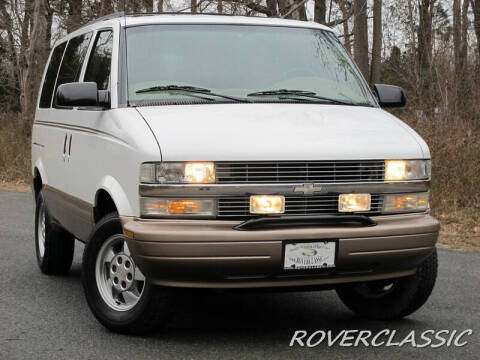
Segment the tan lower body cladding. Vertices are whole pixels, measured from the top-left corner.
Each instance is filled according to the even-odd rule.
[[[280,229],[241,231],[231,229],[239,222],[233,221],[203,220],[145,220],[126,217],[122,219],[125,231],[133,238],[129,238],[128,243],[137,264],[152,282],[160,285],[186,287],[237,288],[318,285],[327,285],[407,276],[415,273],[417,265],[431,253],[436,244],[440,223],[428,214],[402,215],[372,217],[378,225],[371,227],[319,226],[311,227],[295,227]],[[328,270],[283,270],[283,260],[284,242],[294,240],[324,240],[337,241],[336,268]]]

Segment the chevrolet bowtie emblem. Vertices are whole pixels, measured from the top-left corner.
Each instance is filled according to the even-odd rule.
[[[323,187],[319,185],[318,186],[314,184],[310,183],[306,183],[301,186],[298,186],[294,188],[294,192],[301,192],[306,196],[311,195],[322,192],[322,193],[326,193],[326,188]]]

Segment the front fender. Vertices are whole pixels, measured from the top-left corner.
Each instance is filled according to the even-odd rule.
[[[97,202],[98,190],[102,189],[106,191],[110,196],[113,200],[120,216],[133,216],[134,212],[132,205],[128,199],[127,195],[123,188],[117,180],[111,176],[105,176],[100,182],[97,187],[97,191],[95,196],[94,203],[96,206]]]

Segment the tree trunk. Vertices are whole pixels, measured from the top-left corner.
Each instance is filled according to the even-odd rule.
[[[22,113],[26,128],[29,129],[32,121],[36,105],[36,101],[44,66],[48,55],[45,43],[47,36],[48,13],[47,0],[35,0],[34,4],[32,17],[33,21],[33,27],[31,33],[31,37],[27,55],[26,67],[22,90],[24,97],[24,105]]]
[[[418,32],[418,52],[419,64],[422,72],[429,70],[431,65],[432,51],[432,24],[433,12],[434,4],[435,0],[421,0],[419,4],[419,12],[420,18]]]
[[[99,15],[99,16],[103,16],[114,12],[114,10],[112,0],[101,0],[100,4]]]
[[[197,13],[197,0],[190,0],[190,7],[191,13]]]
[[[75,30],[81,26],[82,24],[82,18],[81,14],[82,8],[82,1],[80,0],[68,0],[68,9],[67,28],[67,32],[69,33]]]
[[[145,11],[149,13],[152,13],[153,11],[153,0],[143,0],[143,6],[145,7]]]
[[[370,82],[373,84],[380,82],[381,72],[381,61],[382,39],[382,0],[374,0],[374,4],[373,11],[374,15],[373,22],[373,39],[372,50],[371,71]]]
[[[468,65],[467,61],[468,57],[468,25],[469,27],[468,11],[470,0],[463,0],[462,11],[462,21],[461,34],[461,38],[460,57],[461,55],[460,69],[463,74],[463,79],[466,80],[467,65]]]
[[[325,24],[326,22],[326,0],[315,0],[314,9],[314,21],[321,24]]]
[[[465,94],[467,91],[467,73],[468,37],[468,24],[469,26],[468,14],[469,0],[463,0],[463,4],[460,4],[460,0],[455,0],[453,9],[454,11],[454,39],[455,73],[457,84],[456,88],[457,92],[456,97],[458,106],[464,108],[466,104],[466,99]]]
[[[283,15],[288,12],[289,6],[289,2],[286,0],[277,0],[278,4],[278,13],[281,15]],[[288,18],[290,17],[285,17]]]
[[[8,73],[10,77],[10,83],[12,88],[14,89],[12,99],[15,99],[15,102],[11,104],[11,107],[15,109],[22,109],[22,103],[20,99],[21,98],[20,94],[22,89],[21,82],[21,73],[20,69],[18,56],[15,45],[15,37],[13,31],[13,22],[11,18],[9,13],[6,8],[6,2],[1,0],[0,5],[0,13],[2,18],[7,35],[5,40],[7,43],[6,49],[1,49],[6,53],[8,61]]]
[[[359,68],[366,79],[370,78],[369,77],[369,69],[368,46],[368,38],[367,15],[367,0],[354,0],[354,58]]]
[[[278,14],[277,9],[277,1],[275,0],[268,0],[266,1],[267,7],[271,15],[268,16],[276,16]]]
[[[417,58],[418,56],[418,91],[419,91],[418,95],[423,103],[423,108],[431,112],[435,103],[434,78],[434,73],[432,67],[432,34],[433,32],[432,27],[433,13],[435,2],[435,0],[421,0],[419,3],[419,23],[417,35],[418,43]]]
[[[303,21],[307,21],[306,5],[305,5],[307,3],[302,4],[297,10],[298,15],[297,19]],[[294,3],[297,4],[303,1],[302,0],[298,0]]]
[[[352,54],[351,41],[351,37],[348,20],[342,23],[343,29],[344,45],[346,49],[349,54]],[[348,8],[349,4],[346,0],[338,0],[338,3],[344,19],[350,16],[350,9]]]
[[[163,0],[159,0],[158,3],[158,12],[161,13],[164,11],[164,2]]]
[[[453,36],[454,54],[455,74],[458,80],[460,75],[461,51],[460,52],[462,38],[461,40],[461,0],[453,0]]]
[[[480,0],[471,0],[472,2],[473,11],[474,17],[474,28],[477,41],[476,43],[477,49],[477,73],[479,69],[480,71]]]

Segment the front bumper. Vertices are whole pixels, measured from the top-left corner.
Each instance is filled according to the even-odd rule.
[[[128,244],[136,263],[151,282],[158,285],[182,287],[233,288],[326,285],[400,277],[414,274],[417,266],[434,250],[440,226],[439,222],[427,213],[371,217],[378,225],[370,227],[323,226],[244,231],[232,230],[237,221],[202,220],[149,220],[124,217],[122,221],[126,233],[133,234],[133,238],[128,238]],[[283,271],[283,245],[286,240],[336,239],[338,246],[335,268],[329,270]]]

